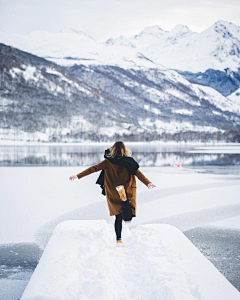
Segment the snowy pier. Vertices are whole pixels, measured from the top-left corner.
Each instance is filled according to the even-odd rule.
[[[240,294],[227,280],[197,249],[184,235],[181,231],[174,227],[169,225],[152,224],[140,225],[130,230],[126,225],[123,229],[123,239],[124,247],[118,248],[115,244],[112,225],[103,220],[83,220],[79,221],[65,221],[57,225],[33,274],[20,300],[85,300],[89,299],[100,300],[151,300],[191,300],[195,299],[204,300],[240,300]]]

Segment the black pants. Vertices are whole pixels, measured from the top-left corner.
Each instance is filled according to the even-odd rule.
[[[119,214],[114,217],[116,217],[114,227],[115,225],[115,229],[116,235],[117,240],[121,240],[122,222],[123,218],[126,221],[131,221],[131,220],[133,216],[131,208],[129,203],[128,200],[127,201],[123,201],[122,206],[122,213]]]
[[[122,213],[119,214],[114,217],[116,217],[115,222],[115,228],[116,236],[117,240],[121,240],[122,223]]]

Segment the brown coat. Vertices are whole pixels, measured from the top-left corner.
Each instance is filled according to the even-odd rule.
[[[92,173],[102,170],[104,170],[104,185],[110,216],[117,215],[122,212],[122,203],[118,193],[116,190],[116,186],[120,185],[124,185],[127,197],[130,203],[132,209],[133,215],[137,216],[136,215],[136,180],[135,175],[130,175],[127,170],[124,166],[120,166],[112,163],[106,159],[99,163],[86,169],[77,175],[78,179],[79,179]],[[150,182],[139,169],[136,171],[136,175],[140,181],[141,181],[147,186]]]

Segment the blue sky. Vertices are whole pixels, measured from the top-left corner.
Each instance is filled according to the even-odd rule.
[[[149,26],[158,25],[165,30],[170,30],[179,24],[183,24],[189,27],[190,30],[200,32],[209,27],[219,19],[232,22],[240,26],[240,0],[144,0],[40,0],[0,0],[0,31],[11,32],[27,33],[34,30],[40,30],[59,31],[65,27],[69,27],[89,33],[94,38],[103,41],[112,36],[116,37],[122,34],[129,37],[140,32],[144,27]]]

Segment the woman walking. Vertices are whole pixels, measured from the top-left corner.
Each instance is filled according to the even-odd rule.
[[[115,224],[114,224],[116,235],[117,243],[122,243],[121,237],[122,225],[122,220],[130,222],[132,217],[136,217],[136,180],[135,176],[150,189],[156,186],[150,182],[139,169],[139,165],[131,156],[131,151],[126,147],[122,141],[116,141],[114,145],[105,151],[104,160],[100,163],[86,169],[80,173],[69,178],[71,180],[78,179],[98,171],[102,170],[102,171],[96,183],[100,184],[102,188],[102,193],[106,195],[110,216],[115,215]]]

